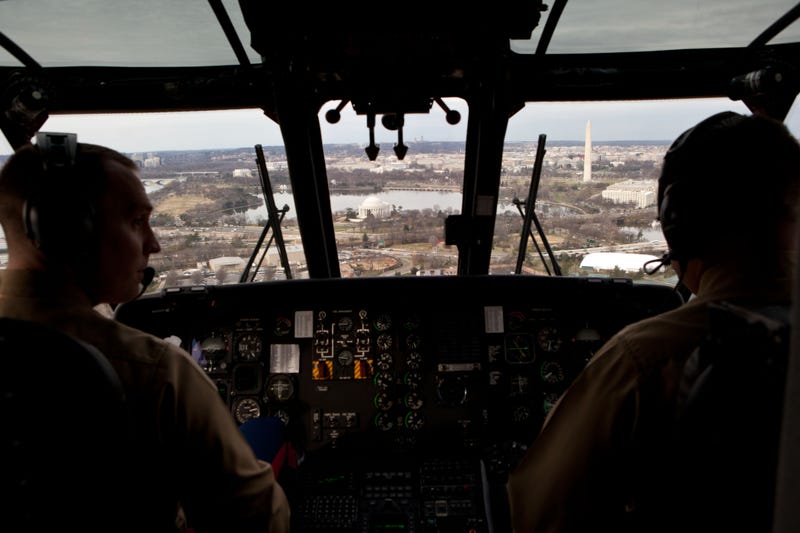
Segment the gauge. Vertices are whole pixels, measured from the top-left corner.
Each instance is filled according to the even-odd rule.
[[[526,334],[513,334],[507,336],[505,340],[505,346],[506,360],[511,363],[527,363],[533,361],[535,357],[535,353],[530,336]]]
[[[518,331],[525,325],[526,317],[524,313],[520,311],[512,311],[508,314],[508,318],[507,318],[509,330],[514,331]]]
[[[413,350],[419,348],[421,343],[421,339],[418,335],[414,334],[410,334],[406,339],[406,343],[408,348]]]
[[[337,322],[337,328],[342,332],[350,332],[353,328],[353,321],[351,317],[347,316],[342,316],[344,317],[339,318]]]
[[[288,401],[294,394],[294,385],[292,379],[288,376],[284,374],[275,374],[270,377],[267,386],[267,394],[269,398],[280,402]]]
[[[421,408],[423,404],[423,400],[419,393],[415,391],[411,391],[406,394],[405,399],[405,404],[409,409],[413,410],[417,410]]]
[[[419,430],[423,427],[425,422],[424,417],[421,412],[415,411],[409,411],[405,416],[404,420],[404,424],[408,429],[415,430]]]
[[[369,350],[370,344],[370,337],[368,329],[358,329],[356,332],[356,346],[361,350]]]
[[[525,405],[518,405],[513,409],[512,414],[512,420],[517,423],[526,422],[531,419],[531,412],[529,407]]]
[[[239,337],[237,344],[237,352],[241,360],[250,361],[256,360],[260,357],[262,350],[262,341],[259,334],[255,333],[248,333]]]
[[[222,360],[227,353],[227,345],[225,339],[220,335],[214,334],[202,340],[201,348],[207,361],[216,362]]]
[[[537,334],[537,343],[542,349],[548,352],[556,352],[560,350],[562,342],[558,330],[554,327],[542,327]]]
[[[403,327],[408,330],[413,330],[418,328],[420,324],[420,319],[418,315],[413,315],[406,318],[403,322]]]
[[[392,345],[393,340],[391,335],[387,333],[383,333],[377,336],[376,343],[379,348],[385,350],[389,349]]]
[[[278,317],[275,321],[273,331],[276,336],[284,336],[290,333],[291,329],[292,323],[290,319],[285,317]]]
[[[391,354],[387,352],[383,352],[377,355],[376,365],[380,370],[385,371],[390,369],[393,363],[393,358]]]
[[[260,405],[256,399],[248,397],[245,397],[237,400],[234,405],[234,416],[238,423],[242,424],[248,421],[259,417],[261,413]]]
[[[278,409],[273,413],[273,417],[274,416],[280,420],[283,425],[284,426],[288,426],[288,425],[290,421],[290,416],[288,412],[287,412],[283,409]]]
[[[423,378],[421,373],[416,371],[408,371],[404,376],[404,383],[412,388],[416,388],[421,385]]]
[[[374,324],[376,331],[386,331],[391,327],[392,323],[392,319],[390,315],[386,313],[382,313],[375,319]]]
[[[391,374],[384,372],[379,372],[375,374],[373,380],[374,384],[379,388],[384,390],[389,388],[393,384],[393,380]]]
[[[565,376],[564,370],[560,363],[553,361],[546,361],[542,363],[540,371],[540,376],[545,383],[554,384],[562,382]]]
[[[351,366],[354,360],[354,356],[352,352],[348,350],[341,350],[337,356],[337,360],[341,366]]]
[[[413,351],[407,354],[406,359],[406,365],[409,369],[413,370],[417,370],[421,367],[422,357],[421,352]]]
[[[558,400],[560,395],[557,393],[549,393],[544,395],[543,404],[543,413],[546,414],[550,411]]]
[[[392,408],[394,403],[391,397],[388,393],[382,391],[377,393],[374,397],[373,402],[375,408],[381,411],[387,411]]]
[[[377,413],[374,419],[375,426],[382,431],[387,431],[391,430],[394,426],[394,422],[391,413],[380,411],[382,412]]]
[[[324,347],[329,345],[330,341],[330,336],[327,330],[322,329],[318,329],[315,333],[314,338],[314,342],[315,346],[320,347]]]
[[[438,377],[437,394],[440,400],[447,405],[454,406],[463,405],[466,401],[468,392],[465,380],[463,377],[450,376]]]

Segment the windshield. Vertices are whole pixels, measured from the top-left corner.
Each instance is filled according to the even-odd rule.
[[[631,277],[635,279],[671,280],[671,269],[646,276],[642,265],[667,250],[655,218],[655,190],[661,159],[671,141],[699,119],[726,108],[747,113],[743,104],[722,99],[650,101],[547,103],[528,104],[510,120],[506,136],[490,273],[501,274]],[[279,128],[259,110],[109,115],[61,115],[50,117],[46,130],[78,132],[81,141],[110,145],[128,154],[141,166],[141,176],[155,206],[153,223],[164,250],[150,259],[160,276],[160,286],[239,283],[248,267],[246,281],[306,277],[305,255],[296,216],[286,157]],[[366,155],[371,140],[364,118],[345,106],[337,123],[329,123],[324,115],[336,105],[323,106],[320,117],[341,277],[455,275],[458,258],[457,246],[445,242],[445,219],[461,211],[467,107],[462,100],[450,99],[426,113],[407,117],[401,132],[379,123],[374,129],[375,160]],[[260,179],[263,173],[272,191],[283,249],[271,231],[264,230],[270,214]],[[542,140],[544,150],[537,188],[534,184],[537,151]],[[445,108],[461,115],[459,123],[448,124]],[[531,220],[525,218],[530,194],[534,198]],[[0,144],[1,159],[12,153],[8,144]],[[264,167],[258,163],[256,144],[262,147]],[[400,143],[408,149],[401,160],[396,151]],[[285,249],[288,270],[281,258]]]

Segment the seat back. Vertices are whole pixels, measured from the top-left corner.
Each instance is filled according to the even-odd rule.
[[[744,308],[724,303],[710,308],[711,329],[706,341],[698,347],[687,362],[677,406],[674,436],[674,464],[670,467],[671,487],[668,492],[674,500],[668,510],[680,531],[771,531],[777,464],[790,338],[790,306]]]
[[[37,531],[74,526],[84,531],[103,529],[114,516],[122,494],[117,488],[123,477],[117,465],[126,459],[122,451],[127,441],[128,419],[123,388],[116,373],[103,355],[94,347],[41,324],[0,317],[0,346],[3,432],[1,461],[4,487],[2,503],[5,524],[12,524],[8,531]]]

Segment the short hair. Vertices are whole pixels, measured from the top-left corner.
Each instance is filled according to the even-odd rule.
[[[732,238],[745,245],[774,237],[774,228],[784,220],[795,218],[800,187],[800,144],[783,123],[761,115],[747,115],[726,111],[708,117],[679,136],[666,153],[658,185],[658,217],[668,243],[679,258],[701,257],[729,244]]]
[[[7,161],[0,171],[0,221],[7,232],[25,229],[23,221],[23,203],[49,194],[55,203],[63,205],[68,217],[70,203],[87,203],[95,205],[106,189],[108,174],[104,166],[105,161],[115,161],[129,169],[139,169],[134,161],[117,151],[100,145],[78,142],[74,165],[65,173],[63,182],[57,183],[50,180],[45,169],[45,160],[37,145],[28,144],[18,149]]]

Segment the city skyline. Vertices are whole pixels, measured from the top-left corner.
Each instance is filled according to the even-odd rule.
[[[107,145],[125,153],[178,150],[228,149],[255,145],[278,146],[283,144],[279,126],[269,119],[258,109],[220,111],[122,114],[108,115],[53,115],[44,123],[43,130],[77,132],[80,141]],[[587,122],[592,122],[592,142],[635,141],[669,141],[704,117],[723,110],[749,112],[744,104],[723,98],[706,99],[618,102],[531,103],[511,118],[505,138],[510,142],[533,142],[543,132],[549,141],[583,141]],[[463,141],[466,136],[466,103],[457,99],[448,99],[448,106],[462,114],[461,122],[453,126],[446,122],[443,110],[434,105],[428,115],[407,115],[403,132],[406,143],[419,139],[431,141]],[[367,143],[369,136],[365,117],[356,115],[350,106],[346,106],[338,124],[329,124],[321,118],[321,131],[324,144]],[[376,143],[390,149],[397,141],[397,132],[387,130],[378,122],[374,130]],[[12,151],[5,138],[0,135],[0,155],[9,155]],[[800,118],[792,113],[795,135],[800,131]],[[321,115],[332,106],[322,107]]]

